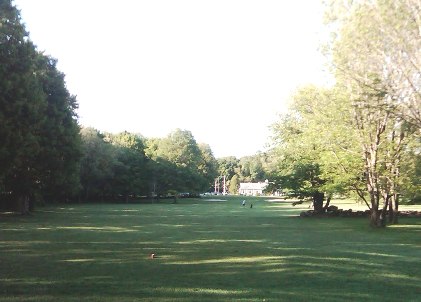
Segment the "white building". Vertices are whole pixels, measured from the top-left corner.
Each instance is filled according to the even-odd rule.
[[[263,190],[267,187],[268,183],[268,180],[264,181],[266,182],[250,183],[240,183],[239,193],[240,195],[253,196],[258,196],[263,194]]]

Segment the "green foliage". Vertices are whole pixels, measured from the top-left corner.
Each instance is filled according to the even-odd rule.
[[[0,142],[0,194],[2,199],[12,203],[11,207],[24,212],[28,211],[28,200],[32,202],[36,196],[41,196],[47,199],[64,198],[78,190],[78,159],[80,155],[79,142],[79,131],[74,110],[77,106],[75,98],[69,95],[64,82],[64,76],[56,68],[56,61],[38,52],[30,40],[20,19],[19,13],[9,0],[0,1]]]
[[[229,179],[231,179],[235,174],[239,172],[239,161],[236,157],[232,156],[228,157],[217,158],[218,166],[218,171],[219,175],[224,175]]]
[[[333,13],[335,17],[331,19],[336,35],[330,46],[337,82],[337,87],[342,90],[351,103],[353,121],[352,126],[357,132],[363,165],[362,174],[365,181],[368,203],[373,213],[371,223],[375,226],[383,226],[386,208],[398,212],[398,198],[404,191],[404,179],[410,178],[402,164],[404,158],[411,161],[411,157],[408,157],[408,147],[418,134],[421,127],[420,111],[421,101],[419,94],[421,57],[419,51],[421,44],[419,32],[420,17],[418,0],[403,1],[393,0],[382,1],[357,1],[349,3],[346,9],[340,9]],[[363,198],[363,194],[358,194]]]
[[[232,194],[237,194],[238,192],[239,182],[239,176],[241,169],[240,165],[239,164],[239,159],[233,156],[219,158],[217,158],[218,174],[220,176],[225,176],[226,178],[226,184],[228,187],[228,191]]]
[[[24,194],[29,194],[33,189],[33,185],[36,178],[35,165],[37,157],[40,151],[40,147],[37,134],[40,130],[44,118],[43,114],[46,104],[42,89],[34,75],[37,53],[33,44],[29,41],[24,28],[20,21],[20,17],[16,8],[12,6],[10,1],[0,1],[0,16],[0,142],[0,180],[2,189],[6,192],[16,192],[20,190]]]
[[[231,179],[229,183],[229,187],[228,190],[230,194],[237,194],[239,190],[240,183],[238,175],[234,175]]]
[[[43,90],[46,96],[47,106],[45,113],[46,117],[39,134],[41,150],[37,161],[42,187],[42,194],[46,200],[62,200],[75,195],[80,188],[79,177],[79,163],[81,155],[81,150],[80,129],[76,119],[77,117],[75,111],[77,108],[76,98],[70,95],[66,88],[63,74],[57,70],[55,60],[40,54],[38,60],[39,68],[37,72],[38,78],[42,84]]]
[[[171,133],[164,139],[160,141],[156,156],[166,159],[174,164],[179,167],[188,167],[192,169],[199,163],[201,153],[198,145],[193,136],[191,132],[186,130],[177,129]]]
[[[104,141],[104,136],[95,129],[91,128],[82,128],[81,132],[83,156],[81,160],[81,165],[80,176],[82,188],[82,194],[81,198],[85,200],[93,200],[101,198],[104,199],[105,197],[113,194],[111,183],[114,178],[114,173],[118,164],[116,157],[116,150],[111,144]]]
[[[308,86],[300,89],[294,94],[289,112],[281,117],[280,121],[273,125],[274,138],[272,154],[273,160],[272,165],[273,181],[283,189],[288,189],[303,196],[312,196],[318,192],[325,192],[329,195],[336,193],[344,193],[352,187],[359,186],[358,175],[360,170],[359,154],[355,146],[355,133],[350,126],[351,125],[348,104],[338,90],[317,88],[313,86]]]
[[[150,139],[146,141],[146,154],[152,160],[150,164],[152,179],[152,191],[159,195],[165,193],[169,190],[175,190],[179,192],[186,192],[197,193],[208,190],[217,174],[216,168],[217,164],[215,159],[209,146],[204,144],[198,145],[190,131],[177,129],[165,138],[159,139]]]
[[[220,158],[218,160],[218,171],[220,176],[226,176],[228,191],[232,194],[237,194],[240,182],[262,182],[269,178],[268,177],[269,168],[268,168],[270,159],[268,154],[260,152],[252,156],[246,156],[239,159],[233,156]]]
[[[81,181],[83,189],[81,197],[85,200],[114,200],[121,199],[128,201],[130,197],[137,197],[149,194],[148,175],[149,177],[149,165],[144,150],[144,145],[143,140],[140,136],[126,132],[123,132],[115,135],[110,133],[102,134],[94,128],[82,128],[81,133],[83,144],[83,156],[81,166]]]
[[[239,164],[240,170],[239,172],[240,180],[244,182],[256,182],[263,181],[268,178],[266,173],[267,169],[267,160],[268,162],[267,154],[263,153],[257,153],[256,155],[243,157],[239,160]]]
[[[130,195],[135,196],[148,195],[148,181],[147,183],[148,170],[147,159],[144,150],[144,144],[142,138],[136,135],[127,132],[123,132],[116,135],[108,134],[105,140],[110,142],[115,149],[116,158],[115,159],[117,163],[114,168],[114,177],[111,184],[114,193],[124,195],[126,202]]]
[[[105,191],[109,199],[123,195],[127,201],[129,196],[156,195],[165,195],[171,191],[196,193],[208,188],[216,174],[216,163],[209,145],[198,145],[190,132],[177,129],[166,138],[144,139],[139,136],[126,132],[115,135],[106,133],[104,137],[98,133],[94,135],[96,142],[103,146],[108,146],[110,152],[105,152],[104,156],[111,157],[114,161],[111,165],[111,169],[98,174],[91,174],[92,180],[98,180],[101,174],[105,176],[104,183],[110,188]],[[95,154],[95,149],[85,151],[89,162],[91,156],[100,158],[102,154]],[[98,184],[88,185],[91,181],[85,183],[90,187],[100,188]],[[88,171],[96,171],[91,166]],[[89,198],[85,193],[85,199]],[[99,191],[104,192],[104,188]]]
[[[402,190],[402,202],[412,204],[421,204],[421,143],[421,139],[411,141],[413,142],[407,146],[407,152],[403,155],[402,162],[402,168],[401,166],[402,174],[401,186]]]
[[[218,164],[209,145],[203,143],[198,145],[201,153],[201,160],[200,160],[198,168],[199,172],[203,177],[203,187],[205,190],[210,187],[213,182],[214,178],[218,175]]]
[[[331,1],[331,7],[328,11],[330,28],[333,29],[334,38],[330,45],[330,53],[333,57],[337,80],[341,83],[346,83],[347,90],[354,94],[359,95],[368,88],[378,91],[386,91],[395,108],[395,113],[411,124],[421,127],[421,118],[420,114],[421,100],[419,96],[421,59],[419,52],[421,45],[421,38],[419,31],[421,22],[419,0],[379,0],[377,1],[357,1],[347,2]]]

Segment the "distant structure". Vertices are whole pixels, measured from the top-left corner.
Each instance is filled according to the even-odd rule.
[[[226,176],[224,175],[216,178],[215,177],[214,192],[215,195],[219,195],[220,193],[220,180],[222,177],[222,194],[225,195],[227,194],[226,185]]]
[[[268,186],[268,180],[265,180],[265,182],[251,183],[240,183],[239,192],[240,195],[251,196],[258,196],[263,194],[263,190]]]

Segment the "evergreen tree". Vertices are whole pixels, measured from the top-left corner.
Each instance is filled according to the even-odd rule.
[[[36,164],[41,148],[38,137],[45,119],[44,113],[46,106],[45,95],[34,73],[38,56],[35,47],[29,39],[24,27],[21,23],[19,12],[12,4],[10,0],[0,0],[0,143],[0,186],[3,202],[12,202],[14,208],[24,213],[28,212],[30,196],[34,191],[37,181]]]
[[[79,136],[79,130],[75,114],[76,104],[75,98],[70,95],[65,86],[63,74],[56,70],[56,61],[36,51],[35,45],[31,42],[22,24],[18,10],[12,4],[10,0],[0,0],[0,7],[0,189],[0,196],[4,207],[14,208],[24,213],[28,212],[37,196],[45,196],[51,199],[74,193],[78,186]]]
[[[61,200],[73,196],[78,192],[80,184],[79,179],[79,165],[81,154],[80,130],[75,111],[77,108],[76,98],[70,95],[66,88],[63,74],[56,69],[56,60],[46,56],[39,54],[38,59],[38,66],[37,77],[41,84],[44,93],[46,97],[47,107],[45,111],[45,116],[39,136],[41,150],[38,158],[40,183],[42,187],[41,193],[46,200],[52,200],[56,199]]]

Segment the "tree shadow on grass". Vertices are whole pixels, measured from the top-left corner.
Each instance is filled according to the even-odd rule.
[[[404,219],[401,226],[375,232],[365,226],[366,220],[338,219],[314,220],[292,219],[264,209],[252,212],[227,207],[220,213],[213,207],[210,213],[203,214],[205,208],[170,209],[154,206],[134,208],[139,215],[119,217],[118,212],[126,213],[129,208],[121,206],[117,209],[111,206],[101,210],[83,206],[64,215],[61,211],[47,214],[56,216],[28,218],[17,223],[3,222],[0,241],[0,300],[15,301],[232,301],[341,301],[416,301],[420,296],[421,270],[417,264],[420,258],[419,220]],[[150,259],[150,253],[156,253],[156,258]]]

